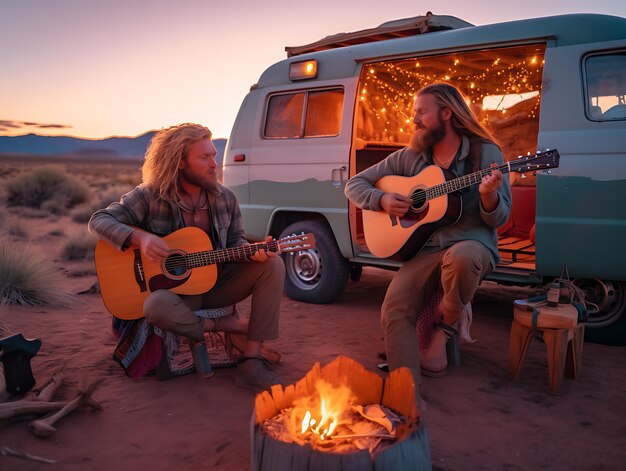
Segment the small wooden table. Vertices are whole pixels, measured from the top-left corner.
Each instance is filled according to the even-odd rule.
[[[584,324],[578,323],[578,311],[572,304],[561,304],[553,308],[544,303],[533,304],[522,301],[514,301],[514,318],[511,328],[511,336],[509,354],[509,371],[512,381],[519,381],[522,366],[533,334],[533,311],[537,308],[537,334],[542,336],[548,350],[548,365],[550,390],[551,394],[557,395],[564,375],[569,378],[576,378],[580,375],[582,352],[584,336]]]

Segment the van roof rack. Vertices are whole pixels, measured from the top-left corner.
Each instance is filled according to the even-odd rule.
[[[366,43],[439,31],[469,27],[474,25],[456,17],[447,15],[434,15],[429,11],[424,15],[385,22],[377,27],[348,33],[340,33],[328,36],[315,42],[305,45],[285,48],[288,57],[296,56],[302,54]]]

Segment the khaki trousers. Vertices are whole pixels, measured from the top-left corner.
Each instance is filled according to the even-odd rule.
[[[179,295],[166,290],[158,290],[150,294],[144,303],[144,314],[147,321],[165,331],[172,332],[189,337],[194,340],[203,340],[204,336],[203,319],[194,314],[192,310],[230,306],[252,296],[248,335],[248,340],[263,341],[278,338],[280,304],[283,291],[285,270],[282,258],[269,258],[266,262],[226,263],[220,265],[216,285],[209,291],[200,295]]]
[[[381,311],[381,317],[387,358],[390,370],[407,366],[413,374],[416,386],[420,384],[420,371],[419,346],[416,331],[417,316],[427,304],[441,284],[443,291],[443,307],[446,311],[460,314],[466,304],[471,301],[482,278],[491,271],[491,254],[481,242],[466,240],[455,244],[447,249],[434,252],[422,252],[403,264],[394,277],[388,288]]]

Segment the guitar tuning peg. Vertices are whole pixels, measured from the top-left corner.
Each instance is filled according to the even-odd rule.
[[[547,174],[552,174],[552,170],[547,170],[547,172],[546,170]]]
[[[526,173],[521,173],[521,177],[522,179],[526,179],[527,177]]]

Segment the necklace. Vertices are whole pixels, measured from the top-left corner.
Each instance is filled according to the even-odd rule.
[[[208,209],[208,200],[206,199],[206,195],[204,191],[199,192],[197,202],[196,200],[195,205],[193,201],[190,194],[191,204],[188,206],[181,195],[180,202],[180,206],[182,210],[188,213],[192,213],[192,216],[194,223],[198,223],[200,218],[199,212]],[[200,203],[203,194],[205,195],[205,199],[201,206]]]
[[[439,165],[442,167],[447,167],[448,164],[455,158],[456,154],[456,151],[448,160],[444,161],[439,158],[433,150],[433,155],[436,161],[438,161]]]

